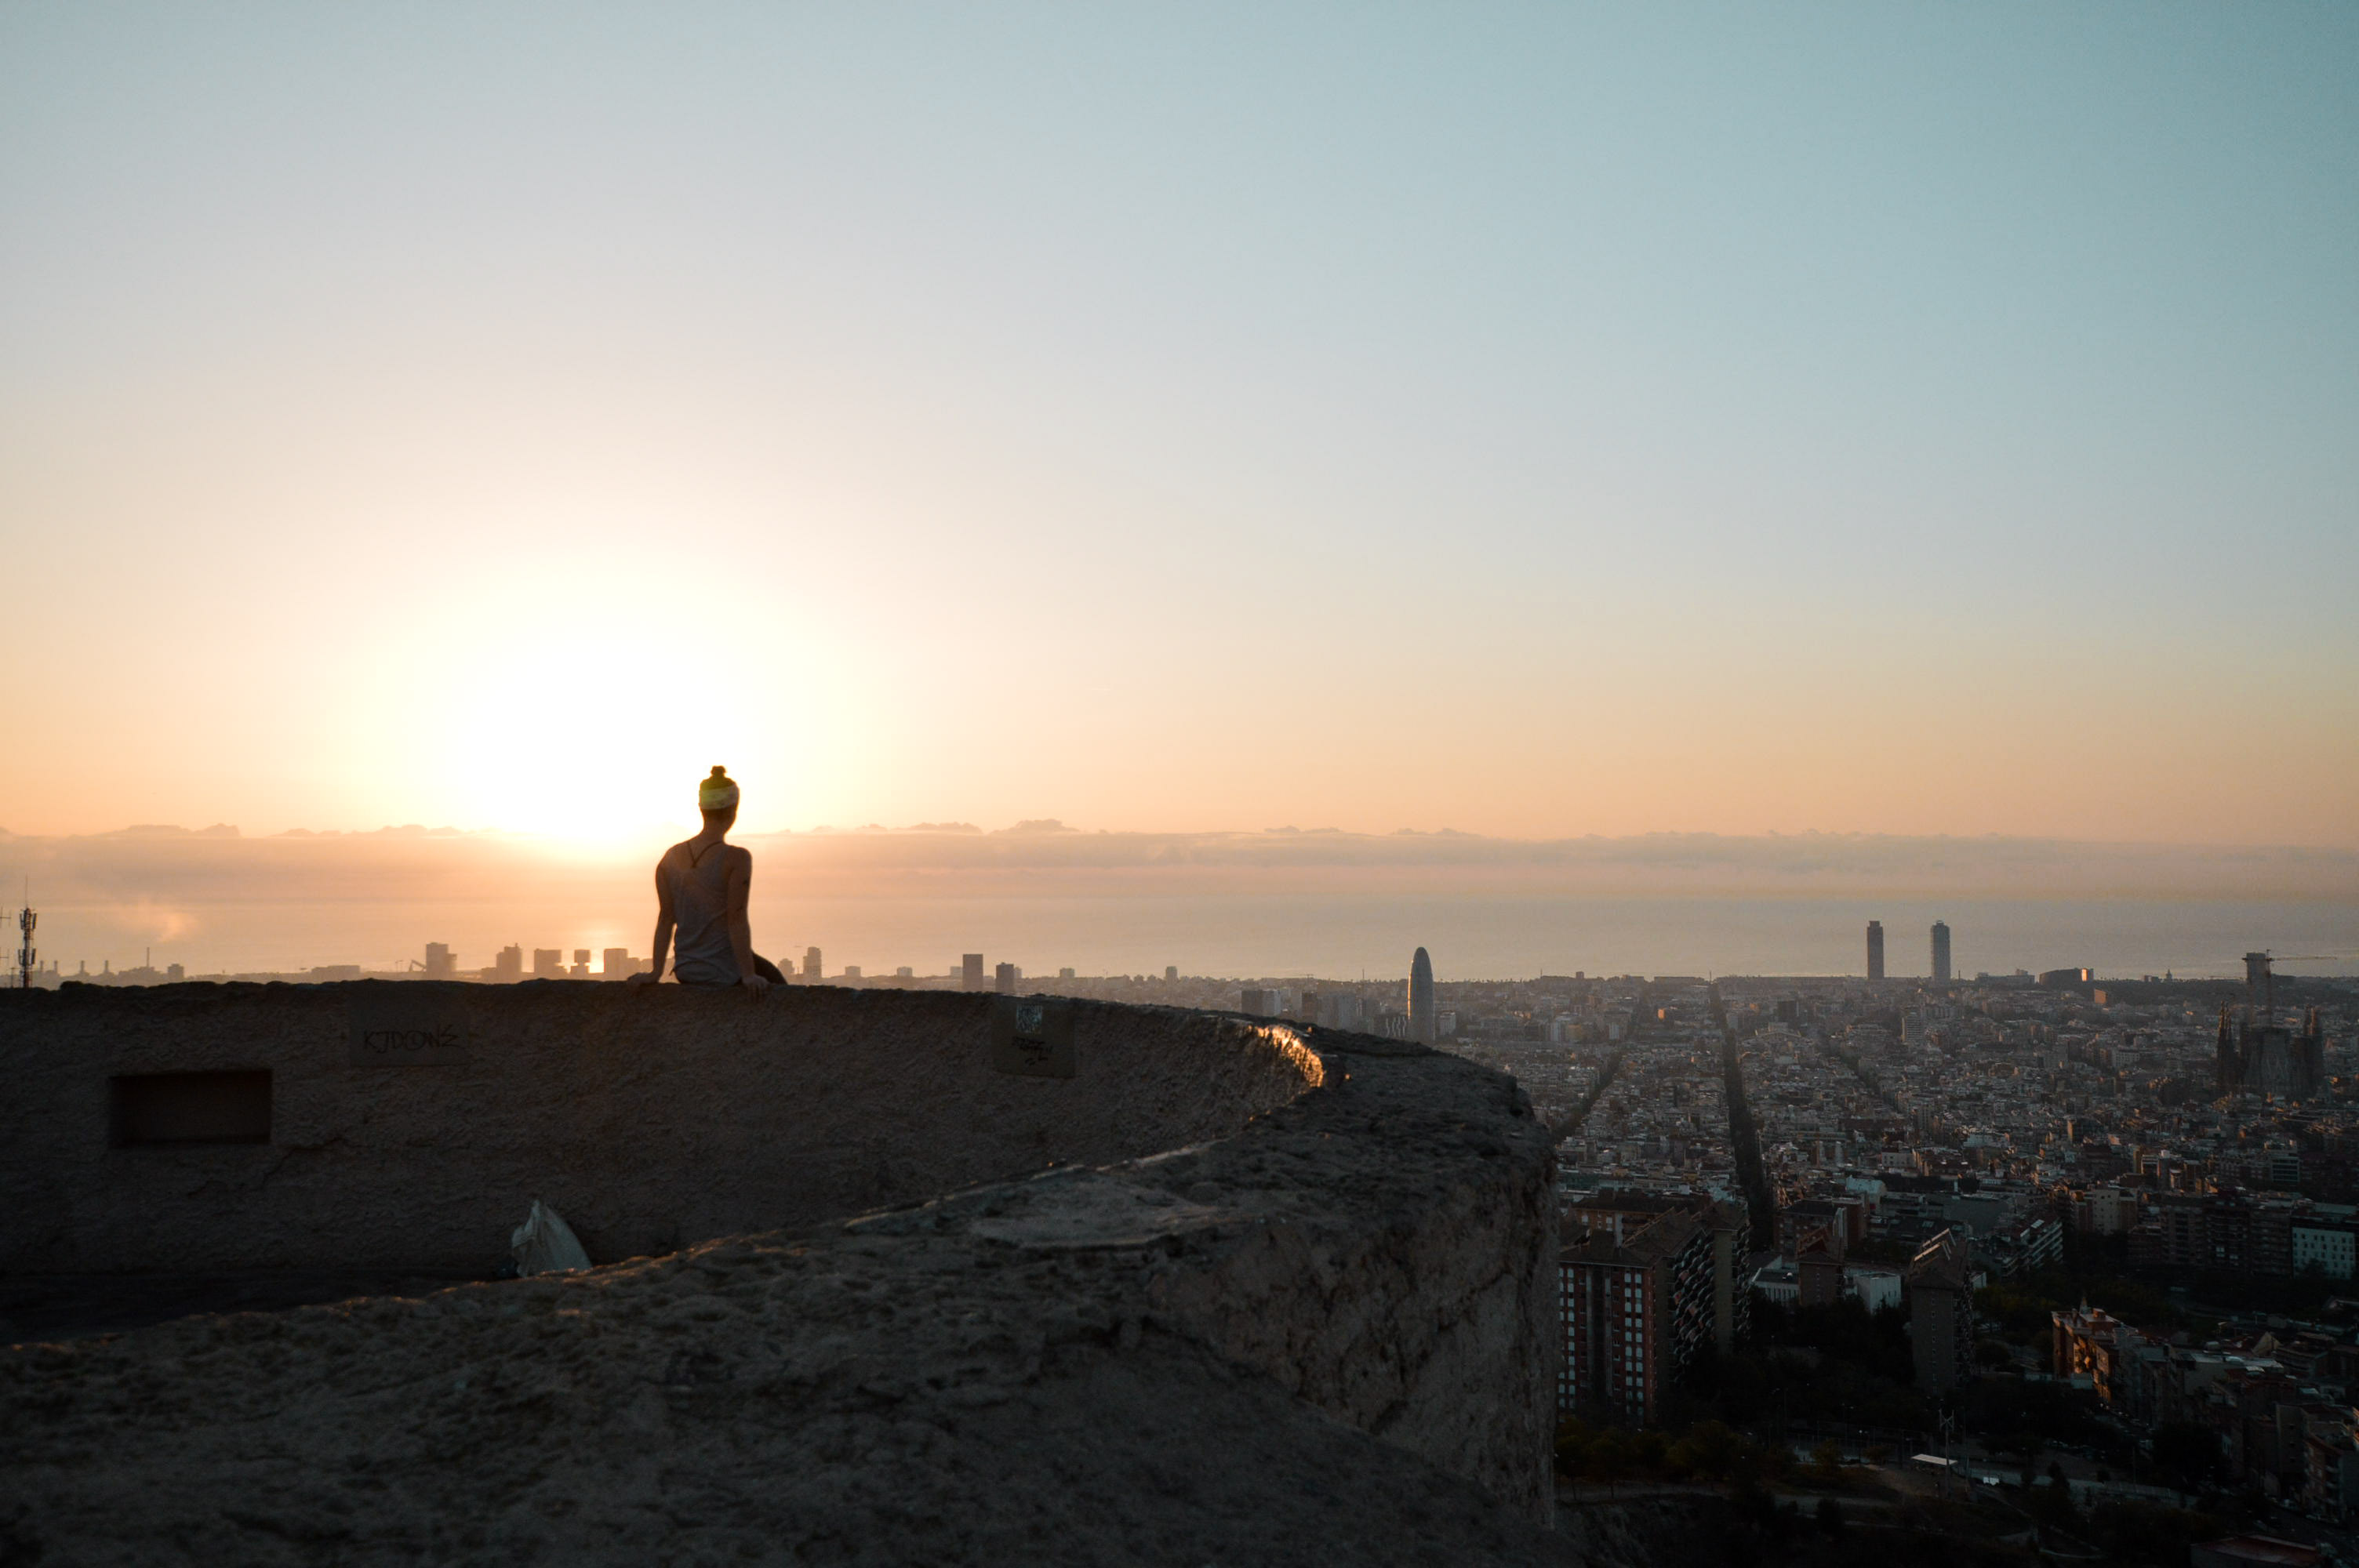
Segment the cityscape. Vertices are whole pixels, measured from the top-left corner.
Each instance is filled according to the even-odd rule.
[[[2213,1483],[2320,1521],[2359,1524],[2359,979],[2281,978],[2269,953],[2245,954],[2244,981],[2102,976],[2086,968],[1957,977],[1948,922],[1926,931],[1924,975],[1896,974],[1883,922],[1868,922],[1854,977],[1542,975],[1516,981],[1438,981],[1421,947],[1403,980],[1161,974],[1037,976],[975,952],[929,974],[828,969],[817,946],[785,971],[796,986],[993,992],[1204,1011],[1434,1046],[1512,1076],[1555,1141],[1562,1220],[1560,1414],[1607,1430],[1658,1431],[1718,1407],[1712,1382],[1739,1353],[1835,1352],[1795,1338],[1846,1310],[1853,1328],[1905,1336],[1905,1373],[1881,1389],[1837,1386],[1748,1425],[1805,1448],[1834,1438],[1852,1462],[1938,1426],[1955,1443],[1944,1464],[2021,1470],[2024,1452],[2044,1453],[2077,1508],[2171,1499],[2190,1487],[2155,1447],[2199,1428],[2217,1449]],[[626,949],[505,948],[480,968],[434,942],[406,969],[366,978],[357,965],[277,975],[188,976],[177,965],[68,974],[20,952],[19,985],[157,986],[192,980],[321,984],[370,978],[495,983],[625,979],[649,968]],[[2019,1399],[1993,1423],[1966,1398],[1996,1383],[2052,1393],[2031,1436]]]
[[[2359,5],[0,5],[0,1568],[636,1568],[731,1563],[1001,1568],[2359,1568]]]

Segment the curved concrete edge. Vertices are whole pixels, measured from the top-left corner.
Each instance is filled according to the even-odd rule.
[[[1552,1146],[1512,1079],[1458,1059],[1321,1036],[1313,1042],[1322,1086],[1252,1120],[1239,1134],[1106,1166],[1053,1172],[808,1231],[738,1238],[576,1275],[257,1316],[189,1320],[106,1341],[11,1348],[0,1360],[0,1458],[45,1460],[23,1529],[62,1547],[87,1530],[166,1530],[220,1509],[204,1489],[230,1483],[309,1519],[332,1511],[358,1561],[406,1530],[416,1510],[475,1508],[464,1453],[575,1497],[605,1495],[652,1463],[705,1465],[700,1484],[756,1516],[772,1544],[849,1528],[892,1531],[916,1509],[1114,1509],[1123,1505],[1064,1496],[1062,1480],[1152,1437],[1104,1427],[1115,1407],[1163,1411],[1172,1446],[1236,1413],[1236,1465],[1314,1467],[1279,1488],[1384,1518],[1412,1491],[1395,1462],[1363,1454],[1366,1492],[1335,1476],[1333,1442],[1283,1411],[1302,1409],[1469,1482],[1535,1525],[1552,1517],[1549,1453],[1557,1370]],[[842,1445],[883,1410],[896,1431],[949,1433],[946,1468],[914,1475]],[[989,1442],[1006,1444],[990,1501],[958,1477]],[[779,1477],[832,1454],[825,1497]],[[1220,1470],[1222,1456],[1165,1450],[1136,1461]],[[47,1463],[78,1452],[105,1464]]]
[[[1055,1172],[849,1221],[845,1233],[864,1237],[959,1236],[1043,1252],[1155,1250],[1139,1309],[1144,1321],[1185,1335],[1357,1427],[1422,1454],[1547,1519],[1553,1511],[1551,1456],[1558,1359],[1553,1144],[1514,1080],[1439,1053],[1386,1040],[1327,1033],[1318,1039],[1322,1088],[1258,1119],[1241,1135],[1103,1168]]]
[[[562,1213],[596,1261],[666,1252],[713,1237],[799,1227],[1061,1163],[1095,1164],[1225,1135],[1317,1083],[1318,1060],[1288,1032],[1221,1014],[1049,1000],[1069,1054],[1043,1073],[1012,1070],[995,1032],[1012,1000],[987,994],[792,987],[763,996],[568,980],[503,986],[366,981],[319,986],[205,984],[0,994],[0,1188],[13,1195],[11,1223],[0,1227],[0,1271],[55,1275],[148,1271],[384,1269],[489,1275],[506,1262],[508,1235],[538,1198]],[[117,1086],[185,1084],[206,1073],[263,1079],[260,1140],[191,1146],[120,1146]],[[418,1041],[440,1029],[451,1043],[389,1063],[360,1059],[364,1021],[384,1015]]]

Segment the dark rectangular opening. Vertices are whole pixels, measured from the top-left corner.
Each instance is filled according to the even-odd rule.
[[[110,1141],[116,1148],[269,1143],[271,1127],[272,1076],[268,1069],[117,1076],[110,1079]]]

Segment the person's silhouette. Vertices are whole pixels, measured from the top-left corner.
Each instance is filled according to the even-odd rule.
[[[737,816],[740,788],[717,764],[699,786],[699,804],[704,823],[699,834],[667,849],[654,873],[659,908],[653,940],[652,971],[631,978],[637,984],[660,981],[669,955],[675,978],[683,984],[705,986],[742,985],[757,996],[770,985],[787,983],[779,969],[753,952],[747,910],[752,862],[748,850],[724,841]]]

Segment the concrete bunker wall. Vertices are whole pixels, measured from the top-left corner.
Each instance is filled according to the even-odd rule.
[[[1318,1062],[1282,1033],[1210,1015],[1069,1001],[1072,1076],[1034,1076],[994,1068],[992,995],[789,987],[765,996],[564,981],[495,988],[420,981],[310,986],[207,985],[10,994],[0,1007],[0,1178],[13,1195],[0,1238],[0,1270],[29,1273],[365,1267],[489,1271],[505,1260],[507,1234],[537,1197],[563,1213],[596,1262],[661,1253],[718,1236],[808,1226],[1061,1164],[1099,1164],[1225,1136],[1318,1081]]]
[[[1256,1397],[1206,1384],[1204,1356],[1299,1400],[1249,1418],[1283,1452],[1316,1450],[1330,1418],[1479,1486],[1535,1520],[1553,1513],[1549,1448],[1559,1356],[1552,1143],[1511,1078],[1424,1047],[1169,1010],[1072,1003],[1071,1079],[1001,1071],[990,996],[799,988],[766,999],[561,983],[479,989],[364,983],[325,987],[194,987],[0,996],[0,1184],[12,1195],[0,1270],[485,1266],[534,1195],[576,1220],[595,1261],[672,1254],[611,1269],[274,1314],[179,1321],[107,1340],[0,1350],[0,1410],[41,1406],[46,1446],[105,1448],[110,1465],[45,1472],[41,1530],[58,1542],[152,1544],[220,1528],[219,1488],[266,1495],[288,1519],[348,1509],[354,1541],[404,1540],[406,1498],[453,1517],[484,1507],[472,1469],[429,1458],[481,1441],[466,1377],[441,1380],[397,1487],[356,1498],[335,1477],[384,1461],[384,1365],[501,1367],[571,1413],[516,1462],[584,1499],[583,1542],[645,1526],[625,1484],[657,1442],[776,1541],[824,1540],[1003,1507],[1026,1523],[1097,1495],[1066,1478],[1140,1439],[1136,1422],[1100,1398],[1112,1386],[1157,1411]],[[886,1400],[899,1429],[970,1433],[993,1454],[985,1493],[946,1491],[876,1448],[873,1483],[782,1490]],[[446,990],[465,1007],[464,1038],[411,1029],[417,1066],[354,1066],[355,1034],[390,993],[429,1014]],[[169,1074],[269,1074],[266,1141],[252,1141],[252,1083],[127,1106],[120,1081]],[[847,1527],[844,1497],[900,1498],[873,1520]],[[695,1419],[647,1425],[657,1384]],[[977,1412],[1022,1410],[1027,1424],[994,1437]],[[1350,1508],[1329,1470],[1295,1488]]]

